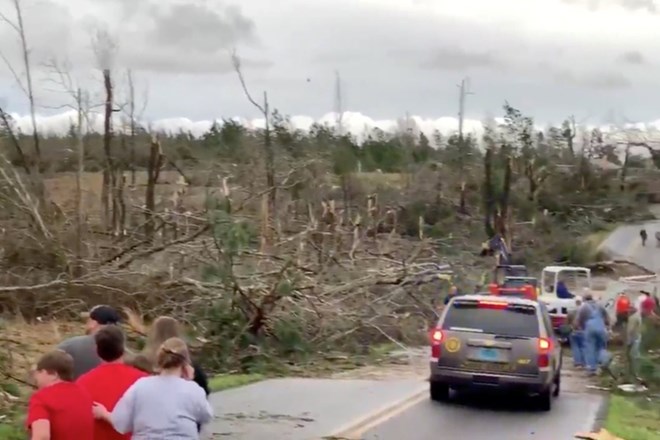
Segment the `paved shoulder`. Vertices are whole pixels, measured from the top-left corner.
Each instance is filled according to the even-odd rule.
[[[404,400],[425,386],[425,382],[413,379],[392,381],[358,380],[300,379],[288,378],[269,380],[239,388],[212,394],[210,400],[215,411],[216,416],[208,430],[216,438],[222,438],[258,440],[306,440],[317,439],[330,435],[343,427],[347,427],[397,401]]]
[[[424,440],[436,438],[458,439],[521,440],[533,439],[544,440],[569,440],[574,438],[574,434],[579,431],[590,431],[603,402],[603,398],[599,395],[567,393],[556,399],[551,412],[541,412],[530,410],[526,400],[518,400],[505,396],[476,399],[474,396],[465,398],[460,397],[455,401],[441,404],[426,400],[409,409],[368,432],[363,438],[370,440]]]
[[[610,234],[606,240],[600,245],[599,250],[612,258],[628,260],[645,268],[654,272],[660,268],[660,248],[654,234],[660,231],[660,221],[652,221],[636,225],[628,225],[620,226]],[[646,246],[642,246],[639,233],[642,228],[646,229],[648,236]]]

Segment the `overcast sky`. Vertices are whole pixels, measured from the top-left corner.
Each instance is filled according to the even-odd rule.
[[[505,100],[542,122],[555,122],[570,114],[593,123],[607,122],[613,115],[633,121],[660,120],[660,0],[202,0],[22,0],[33,61],[39,68],[35,82],[42,114],[58,112],[50,107],[70,102],[65,94],[54,93],[58,85],[47,81],[48,70],[41,66],[50,58],[70,62],[74,79],[99,94],[101,85],[96,67],[109,61],[115,72],[120,96],[126,88],[122,76],[127,68],[134,69],[140,98],[149,87],[145,119],[186,118],[195,121],[237,116],[256,118],[259,113],[246,101],[229,60],[228,51],[235,47],[243,59],[245,77],[255,96],[267,89],[272,106],[289,115],[305,115],[317,119],[334,109],[334,71],[341,72],[344,109],[381,120],[395,119],[407,113],[431,119],[456,115],[460,79],[469,76],[473,93],[467,99],[467,117],[474,119],[500,115]],[[8,111],[27,114],[27,102],[5,65],[0,63],[0,102]],[[10,26],[0,23],[0,52],[21,72],[17,38]],[[94,56],[92,37],[99,30],[104,30],[116,40],[116,54],[110,58]],[[12,0],[0,0],[0,10],[13,20]]]

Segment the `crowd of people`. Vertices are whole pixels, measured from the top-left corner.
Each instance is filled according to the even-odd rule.
[[[576,298],[577,308],[569,314],[568,320],[571,330],[569,340],[575,368],[585,368],[590,375],[596,375],[599,369],[607,369],[612,359],[611,355],[607,349],[610,337],[616,329],[623,337],[626,357],[630,375],[633,379],[638,377],[638,366],[641,354],[642,337],[650,321],[659,319],[660,302],[657,296],[653,296],[647,292],[642,292],[634,303],[624,291],[617,296],[615,303],[615,316],[613,320],[603,305],[596,301],[591,293]]]
[[[199,440],[202,426],[211,421],[213,413],[208,397],[209,392],[207,378],[201,369],[192,360],[179,323],[171,317],[161,317],[155,320],[150,329],[145,347],[141,352],[131,352],[126,346],[126,336],[120,325],[122,316],[112,307],[101,305],[89,311],[86,327],[86,334],[65,340],[54,350],[43,355],[32,369],[37,390],[30,398],[26,422],[31,440],[147,440],[162,439]]]

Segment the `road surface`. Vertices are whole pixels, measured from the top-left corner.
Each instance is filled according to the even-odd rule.
[[[286,378],[269,380],[234,389],[212,394],[210,400],[215,412],[215,419],[206,430],[215,439],[250,440],[317,440],[358,423],[362,418],[381,411],[395,402],[400,402],[426,388],[426,382],[415,379],[391,380],[385,381],[365,380],[311,379]]]
[[[534,439],[541,440],[569,440],[576,431],[589,431],[593,425],[603,402],[602,396],[589,393],[584,373],[566,367],[562,375],[562,394],[555,402],[553,410],[549,413],[528,410],[525,401],[513,400],[503,406],[501,396],[477,401],[473,396],[460,395],[452,402],[445,404],[431,402],[428,397],[428,349],[410,349],[406,365],[370,367],[352,371],[350,377],[343,373],[332,379],[274,379],[212,394],[210,398],[216,417],[207,430],[213,439],[260,440],[318,440],[335,435],[339,438],[379,440],[479,439],[500,440]]]
[[[557,398],[551,412],[539,412],[531,409],[528,401],[511,399],[495,396],[478,400],[473,396],[455,396],[455,400],[448,403],[435,403],[426,398],[403,412],[385,421],[358,437],[367,440],[415,440],[448,439],[476,440],[480,439],[497,440],[573,440],[576,432],[590,432],[603,407],[603,397],[594,394],[566,393]]]
[[[660,231],[660,220],[654,220],[648,222],[631,225],[620,226],[608,236],[599,247],[599,250],[612,258],[628,260],[654,272],[660,271],[660,248],[655,238],[655,233]],[[646,246],[642,246],[639,233],[642,228],[646,230],[648,235]],[[656,205],[649,208],[655,215],[660,218],[660,205]]]

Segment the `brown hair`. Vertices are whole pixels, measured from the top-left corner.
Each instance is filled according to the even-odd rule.
[[[184,366],[191,363],[188,349],[186,344],[181,338],[168,338],[160,347],[157,354],[157,366],[159,370],[166,370]]]
[[[55,350],[43,355],[38,361],[34,370],[41,371],[45,371],[51,374],[57,375],[61,380],[68,381],[73,381],[73,366],[74,362],[72,356],[61,350]]]
[[[160,316],[151,325],[143,353],[152,364],[157,364],[157,357],[159,349],[164,342],[171,338],[181,338],[181,331],[179,323],[176,319],[166,316]]]
[[[121,328],[117,326],[104,326],[95,333],[94,338],[96,345],[96,350],[99,358],[106,362],[112,362],[118,360],[124,355],[125,349],[125,335]]]
[[[131,366],[137,369],[149,374],[153,374],[153,365],[151,361],[143,354],[137,354],[127,359],[126,364]]]

